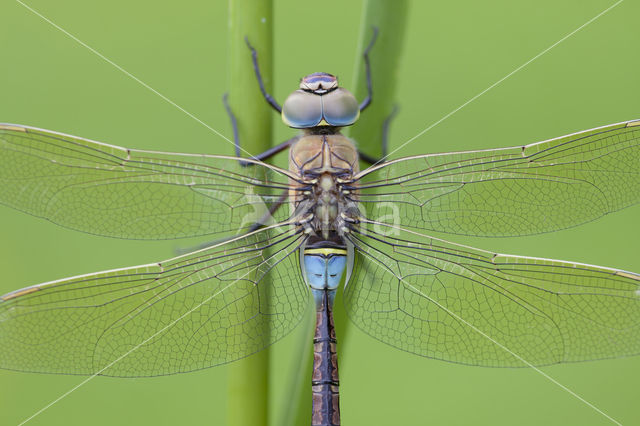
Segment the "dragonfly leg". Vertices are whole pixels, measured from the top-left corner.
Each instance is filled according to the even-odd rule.
[[[257,80],[261,91],[266,101],[277,111],[281,114],[281,107],[273,97],[266,90],[264,86],[258,62],[258,56],[257,52],[253,46],[249,42],[247,37],[245,37],[245,41],[252,54],[252,60]]]
[[[399,109],[398,105],[394,104],[391,111],[384,121],[382,125],[382,134],[381,138],[382,146],[382,161],[385,161],[388,153],[388,133],[391,122],[395,117]]]
[[[233,131],[235,150],[236,157],[242,157],[241,149],[236,118],[228,103],[228,93],[223,94],[223,102],[230,119]],[[252,160],[263,161],[284,150],[290,147],[290,145],[300,138],[300,136],[294,136],[294,137],[283,142],[257,155],[250,157]],[[241,166],[250,166],[255,163],[240,161]]]
[[[362,102],[359,106],[360,111],[362,111],[370,105],[372,98],[372,93],[371,70],[369,57],[369,53],[375,42],[377,38],[378,28],[374,26],[373,28],[373,34],[370,42],[363,54],[365,65],[367,88],[368,93],[366,98]]]
[[[368,155],[368,154],[358,151],[360,159],[366,163],[372,165],[384,162],[386,158],[388,151],[388,133],[391,122],[393,120],[399,109],[397,105],[394,105],[391,112],[385,119],[382,125],[381,145],[382,151],[382,158],[376,158]]]
[[[289,190],[285,189],[281,194],[277,201],[269,207],[268,212],[263,215],[260,219],[249,228],[248,232],[252,232],[258,229],[268,223],[269,219],[272,218],[275,213],[282,205],[286,200],[289,194]]]
[[[176,254],[181,255],[207,248],[217,245],[238,237],[241,235],[247,234],[257,230],[261,227],[270,224],[269,220],[275,213],[285,202],[288,196],[288,190],[284,190],[276,202],[268,208],[268,212],[264,213],[262,217],[248,228],[246,232],[215,240],[206,242],[198,245],[185,248],[183,247],[175,249]]]

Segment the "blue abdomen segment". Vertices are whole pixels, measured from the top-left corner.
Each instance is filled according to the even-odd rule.
[[[305,271],[307,284],[313,289],[337,289],[344,272],[346,264],[346,255],[334,254],[329,255],[319,254],[310,254],[304,253],[304,259]]]
[[[301,264],[303,271],[303,275],[308,286],[313,290],[336,290],[341,281],[345,271],[347,262],[347,253],[346,249],[340,248],[315,248],[311,249],[305,249],[302,254],[303,258]]]

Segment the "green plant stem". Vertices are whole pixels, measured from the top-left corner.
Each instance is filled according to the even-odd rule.
[[[370,42],[373,35],[373,27],[377,28],[377,38],[369,54],[371,68],[373,92],[371,105],[362,112],[359,121],[350,129],[349,136],[355,140],[360,151],[376,158],[382,158],[382,128],[385,121],[390,117],[395,103],[395,90],[405,31],[408,9],[408,0],[389,1],[385,0],[366,0],[364,7],[358,46],[358,58],[354,82],[356,87],[355,94],[357,99],[362,100],[367,96],[365,65],[362,54]],[[343,348],[348,337],[350,326],[342,302],[342,292],[339,292],[334,312],[338,345]],[[339,360],[344,367],[345,350],[338,350]]]
[[[369,56],[372,72],[373,95],[371,104],[362,114],[358,122],[350,131],[350,136],[356,140],[361,151],[377,158],[382,156],[382,126],[384,122],[390,115],[395,103],[395,91],[405,31],[408,8],[408,0],[367,0],[365,4],[360,33],[358,53],[360,55],[356,66],[355,91],[356,99],[363,100],[367,94],[365,64],[361,56],[371,39],[374,27],[378,29],[378,36]]]
[[[310,298],[308,309],[302,323],[299,327],[302,327],[294,346],[297,350],[298,358],[289,370],[289,375],[286,394],[290,396],[283,401],[285,407],[281,410],[282,415],[277,424],[284,426],[304,425],[310,423],[312,406],[311,395],[311,387],[313,360],[313,340],[315,325],[315,305]]]
[[[273,112],[262,96],[256,79],[249,49],[245,42],[245,36],[258,53],[260,67],[266,89],[271,90],[272,74],[272,2],[268,0],[257,1],[245,0],[229,0],[229,24],[230,46],[229,69],[230,82],[229,86],[229,104],[236,117],[243,156],[253,155],[263,152],[271,146],[271,125]],[[229,366],[228,393],[228,426],[266,426],[268,421],[269,348]]]

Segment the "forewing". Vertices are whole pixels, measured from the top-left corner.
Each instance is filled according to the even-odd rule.
[[[511,366],[540,365],[633,355],[640,353],[640,275],[608,268],[561,261],[496,254],[450,243],[413,232],[385,227],[367,225],[349,237],[357,249],[353,274],[345,290],[345,305],[348,316],[359,328],[374,337],[397,348],[423,356],[460,363],[487,366]]]
[[[0,304],[0,368],[33,372],[118,376],[156,376],[197,370],[229,362],[252,354],[283,337],[298,324],[308,303],[308,291],[299,274],[296,251],[302,239],[294,227],[268,228],[214,247],[159,263],[86,275],[33,286],[2,296]]]
[[[640,198],[640,121],[630,121],[593,129],[530,145],[499,149],[415,156],[392,161],[364,171],[360,174],[360,201],[366,206],[369,219],[389,224],[448,233],[481,236],[518,236],[553,231],[581,224],[638,202]]]
[[[269,207],[275,205],[279,197],[284,196],[283,205],[274,214],[277,221],[283,220],[289,215],[288,196],[288,171],[254,162],[248,167],[241,166],[235,157],[169,153],[133,150],[40,129],[16,125],[0,124],[0,203],[49,220],[60,225],[89,233],[114,237],[138,239],[164,239],[208,235],[222,236],[242,233],[265,216],[269,219]]]

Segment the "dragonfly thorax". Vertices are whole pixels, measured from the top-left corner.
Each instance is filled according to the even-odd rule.
[[[328,173],[323,173],[320,177],[314,189],[315,206],[316,232],[318,228],[325,239],[329,239],[329,232],[333,230],[339,230],[342,225],[336,221],[339,220],[339,212],[340,206],[343,202],[342,197],[335,180],[335,176]]]
[[[335,234],[342,238],[347,228],[349,222],[357,221],[358,211],[356,207],[354,210],[355,202],[351,200],[351,193],[344,190],[337,177],[328,173],[325,173],[313,181],[308,190],[304,191],[297,204],[295,216],[301,219],[301,223],[307,234],[329,241]]]
[[[354,174],[358,172],[358,155],[354,145],[351,140],[338,133],[336,134],[309,134],[304,136],[291,147],[290,156],[290,170],[300,177],[300,181],[293,185],[298,187],[295,196],[298,216],[307,218],[305,225],[307,234],[318,235],[328,241],[330,232],[336,232],[341,236],[345,227],[345,215],[350,215],[354,211],[352,198],[353,194],[346,186],[352,181]]]

